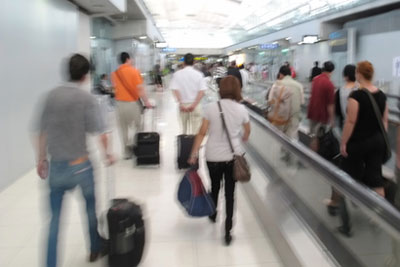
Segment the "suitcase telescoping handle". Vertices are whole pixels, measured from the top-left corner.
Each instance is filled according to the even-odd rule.
[[[111,166],[106,166],[106,171],[107,189],[107,199],[110,207],[112,206],[113,200],[115,197],[116,192],[115,183],[115,168],[112,164]]]
[[[148,108],[145,107],[143,110],[142,119],[142,131],[147,131],[145,128],[145,126],[146,116],[147,118],[146,113],[150,112],[152,113],[151,120],[152,120],[151,125],[151,129],[148,130],[151,131],[156,131],[156,127],[157,113],[157,108],[152,102],[153,106],[154,107]]]

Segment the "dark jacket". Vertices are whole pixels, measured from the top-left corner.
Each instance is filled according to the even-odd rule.
[[[242,79],[239,69],[235,67],[229,67],[228,70],[227,75],[231,75],[239,79],[240,85],[242,89]]]
[[[313,67],[311,72],[310,81],[310,83],[313,79],[315,77],[321,74],[322,73],[322,69],[318,67]]]

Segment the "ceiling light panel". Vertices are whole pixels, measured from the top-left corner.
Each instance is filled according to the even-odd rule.
[[[198,47],[221,48],[287,27],[326,14],[340,11],[353,6],[379,0],[287,0],[283,1],[279,0],[225,0],[143,0],[143,1],[152,14],[158,14],[154,18],[157,26],[163,34],[170,46],[192,48]]]

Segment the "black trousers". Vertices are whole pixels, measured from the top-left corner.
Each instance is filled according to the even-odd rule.
[[[364,140],[350,141],[347,146],[348,157],[343,160],[343,170],[359,182],[364,184],[371,188],[376,188],[383,187],[384,183],[382,175],[382,161],[385,151],[385,142],[381,133],[377,133],[377,134]]]
[[[236,182],[233,177],[233,160],[228,162],[207,162],[208,169],[211,180],[211,195],[216,207],[218,203],[218,197],[222,182],[224,180],[225,195],[226,205],[226,213],[225,230],[228,234],[232,228],[233,221],[232,223],[234,204],[234,198],[235,184]],[[214,214],[214,218],[217,216]]]

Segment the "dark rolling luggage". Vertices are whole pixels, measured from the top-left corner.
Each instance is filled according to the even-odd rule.
[[[136,163],[138,165],[160,165],[160,160],[159,147],[160,137],[157,132],[141,132],[136,135],[136,149],[135,147]]]
[[[195,137],[194,135],[179,135],[177,139],[178,149],[178,158],[177,156],[178,169],[188,169],[190,166],[187,162],[189,158],[194,141]]]
[[[136,158],[136,165],[160,165],[160,150],[159,146],[160,140],[160,136],[157,132],[151,131],[144,131],[136,134],[135,139],[136,145],[134,151]],[[155,109],[145,109],[143,117],[143,128],[144,130],[145,121],[151,119],[152,123],[151,122],[151,126],[153,130],[155,128],[155,124],[156,116]],[[151,112],[153,116],[147,116]]]
[[[125,199],[112,199],[112,205],[107,214],[107,218],[109,231],[109,257],[108,261],[110,267],[136,267],[141,261],[144,249],[145,239],[145,227],[140,206]]]

